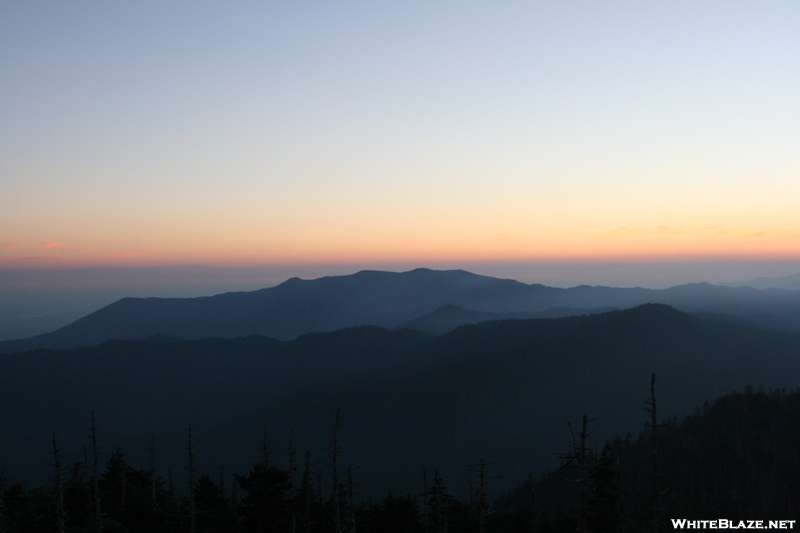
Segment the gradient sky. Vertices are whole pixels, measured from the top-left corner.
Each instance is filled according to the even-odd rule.
[[[378,265],[562,264],[711,261],[800,262],[800,1],[424,2],[191,1],[45,2],[8,0],[0,3],[0,270],[197,265],[232,267],[323,265]]]

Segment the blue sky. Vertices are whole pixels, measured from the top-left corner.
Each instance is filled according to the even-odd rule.
[[[795,2],[303,2],[11,2],[0,3],[0,290],[21,290],[21,279],[43,279],[36,272],[64,273],[118,268],[116,287],[124,287],[131,269],[181,268],[190,265],[246,274],[221,274],[204,286],[214,288],[262,268],[261,284],[292,276],[347,273],[363,268],[407,269],[419,266],[458,268],[564,286],[586,283],[657,286],[684,281],[721,281],[800,272],[800,99],[799,3]]]

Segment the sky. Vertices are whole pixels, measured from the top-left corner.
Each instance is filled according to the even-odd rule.
[[[194,286],[192,294],[273,285],[292,276],[315,277],[372,269],[457,268],[557,286],[596,284],[659,286],[688,281],[723,281],[800,272],[800,36],[800,3],[793,1],[527,1],[523,2],[117,1],[46,2],[8,0],[0,3],[0,295],[49,288],[101,287],[131,292],[133,287]]]

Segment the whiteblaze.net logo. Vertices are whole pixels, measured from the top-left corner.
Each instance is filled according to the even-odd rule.
[[[705,520],[671,519],[673,528],[676,529],[793,529],[797,520],[771,520],[767,521],[761,520],[729,520],[727,519]]]

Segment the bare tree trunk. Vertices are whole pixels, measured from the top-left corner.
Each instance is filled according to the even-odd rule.
[[[170,507],[176,503],[176,492],[170,468],[167,472],[168,476],[168,495],[167,495]]]
[[[195,464],[195,454],[192,441],[192,434],[191,425],[189,425],[188,434],[187,445],[186,449],[188,453],[188,467],[189,475],[188,486],[189,490],[188,499],[189,523],[189,533],[196,533],[196,520],[195,497],[195,479],[196,475]]]
[[[335,418],[333,430],[333,444],[331,452],[332,478],[333,487],[332,494],[332,499],[334,510],[334,529],[335,533],[342,533],[342,525],[340,511],[339,492],[338,469],[338,460],[339,448],[338,437],[340,422],[340,412],[337,408],[335,411]]]
[[[356,529],[355,500],[354,502],[354,469],[349,465],[347,470],[348,490],[349,512],[349,519],[350,529],[349,533],[355,533]]]
[[[309,533],[311,526],[311,498],[313,489],[310,468],[310,452],[307,450],[302,484],[302,489],[304,496],[304,513],[303,517],[304,527],[304,532]]]
[[[103,528],[102,513],[101,514],[100,498],[98,482],[99,449],[97,443],[97,430],[94,410],[91,413],[91,435],[93,460],[92,479],[92,483],[91,490],[95,513],[95,529],[96,533],[101,533]]]
[[[240,500],[239,495],[239,484],[235,477],[232,483],[231,494],[231,504],[233,508],[237,508]]]
[[[293,430],[291,430],[289,438],[289,491],[291,502],[290,533],[296,533],[297,527],[297,493],[295,479],[295,474],[297,470],[296,457],[296,453],[297,451],[294,446],[293,434]]]
[[[126,471],[127,469],[123,467],[121,473],[120,488],[121,508],[124,510],[126,507],[126,500],[127,478]]]
[[[589,468],[587,453],[586,441],[589,435],[587,428],[589,423],[595,419],[588,419],[586,415],[582,416],[582,428],[579,435],[580,439],[580,447],[578,453],[578,464],[580,471],[580,482],[581,488],[580,499],[579,532],[584,533],[588,532],[588,519],[589,497],[592,490],[590,483],[591,474]]]
[[[423,528],[426,533],[430,532],[429,512],[428,489],[427,478],[427,474],[425,466],[423,464]]]
[[[321,506],[324,501],[323,480],[322,470],[321,468],[316,471],[317,493],[320,504]]]
[[[83,462],[85,473],[82,479],[82,486],[88,490],[89,488],[90,476],[88,475],[89,471],[88,449],[86,444],[84,444],[83,447],[84,462]]]
[[[566,422],[570,432],[572,441],[571,447],[572,451],[567,454],[561,455],[560,458],[565,459],[570,463],[574,462],[578,470],[578,479],[570,480],[579,484],[578,517],[578,533],[587,533],[588,529],[588,520],[589,498],[594,489],[591,484],[593,472],[589,463],[589,455],[587,447],[587,440],[590,435],[588,431],[588,424],[595,420],[583,415],[581,430],[577,435],[580,439],[579,444],[576,440],[576,436],[569,421]]]
[[[652,473],[653,478],[652,491],[652,529],[654,533],[659,533],[660,529],[660,515],[662,511],[660,501],[661,494],[660,483],[660,476],[658,464],[658,429],[660,425],[657,418],[657,408],[655,392],[655,373],[651,374],[650,396],[645,402],[646,406],[645,410],[650,414],[649,428],[650,430]]]
[[[437,524],[437,530],[443,533],[447,533],[449,529],[449,507],[447,499],[445,497],[444,487],[440,477],[438,475],[438,469],[435,469],[434,474],[434,487],[436,491],[435,498],[436,496],[436,506],[438,523]]]
[[[155,435],[154,432],[151,436],[150,453],[150,483],[151,501],[154,512],[158,506],[157,497],[157,493],[155,461],[155,449],[154,445]]]
[[[486,461],[486,457],[481,457],[478,467],[478,473],[479,477],[478,482],[478,507],[479,529],[479,533],[485,533],[485,520],[488,509],[486,486],[487,475],[486,474],[486,467],[497,463],[496,462],[488,463]]]
[[[55,431],[52,434],[52,450],[54,461],[55,473],[55,506],[57,521],[57,533],[65,533],[65,527],[66,517],[64,503],[64,496],[62,478],[62,467],[60,461],[59,454],[61,450],[58,446]]]

